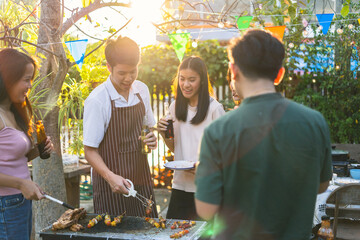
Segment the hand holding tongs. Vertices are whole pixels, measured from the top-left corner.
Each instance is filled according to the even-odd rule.
[[[126,180],[130,183],[131,187],[126,189],[130,190],[128,194],[122,194],[126,197],[130,197],[131,196],[136,198],[141,202],[144,207],[150,206],[150,207],[155,203],[150,199],[148,199],[141,195],[137,193],[137,192],[134,188],[133,182],[131,180],[127,179]]]

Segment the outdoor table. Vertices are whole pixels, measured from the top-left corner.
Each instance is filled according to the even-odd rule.
[[[50,226],[39,232],[41,238],[44,240],[55,240],[78,239],[102,239],[106,240],[121,239],[136,239],[147,240],[145,239],[164,240],[171,239],[170,236],[171,235],[182,230],[183,229],[171,229],[170,227],[174,221],[183,221],[181,220],[167,220],[165,229],[153,227],[141,217],[125,216],[120,224],[114,227],[110,226],[106,226],[103,220],[90,229],[86,227],[89,220],[95,217],[95,214],[88,214],[85,218],[79,221],[79,224],[85,226],[84,230],[77,232],[73,232],[67,229],[52,231]],[[196,225],[188,229],[189,233],[183,236],[181,239],[199,239],[201,235],[204,231],[207,223],[204,221],[196,221]]]
[[[321,217],[324,215],[326,215],[326,205],[327,207],[326,201],[329,196],[336,188],[340,187],[340,185],[336,185],[335,183],[340,180],[347,180],[358,181],[360,184],[360,180],[356,180],[350,177],[337,177],[337,179],[329,185],[328,189],[323,193],[317,195],[316,203],[315,207],[313,223],[313,227],[319,224],[321,224]]]
[[[79,207],[80,203],[80,177],[81,175],[85,175],[90,173],[91,166],[86,164],[82,164],[80,162],[77,166],[77,164],[68,165],[64,166],[64,173],[65,181],[67,196],[67,203],[75,207]]]

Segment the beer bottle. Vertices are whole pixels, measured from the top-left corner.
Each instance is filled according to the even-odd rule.
[[[331,229],[330,224],[330,217],[328,216],[323,216],[321,217],[322,221],[321,226],[318,231],[317,236],[318,234],[318,240],[333,240],[334,238],[333,230]]]
[[[50,153],[45,152],[45,145],[47,137],[44,128],[44,126],[41,120],[38,120],[36,124],[37,141],[38,151],[39,149],[40,158],[44,159],[48,159],[50,157]]]
[[[172,121],[170,114],[168,107],[169,109],[169,104],[166,102],[164,106],[165,108],[165,112],[168,124],[165,132],[165,138],[174,138],[173,119]]]
[[[143,154],[147,154],[151,152],[151,150],[145,142],[144,144],[144,139],[146,139],[146,135],[149,133],[150,133],[149,127],[145,124],[147,124],[147,118],[148,117],[144,116],[142,128],[141,133],[141,151]]]

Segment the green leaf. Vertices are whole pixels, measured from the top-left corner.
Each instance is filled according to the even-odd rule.
[[[110,27],[108,31],[111,35],[112,33],[116,32],[116,29],[112,27]]]
[[[345,17],[349,14],[349,5],[344,5],[342,9],[341,8],[341,13],[342,17],[346,18]]]
[[[289,6],[288,11],[288,13],[291,19],[295,18],[296,16],[296,8],[293,6]]]

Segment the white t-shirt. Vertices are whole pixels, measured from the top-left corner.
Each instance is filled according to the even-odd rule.
[[[83,125],[83,145],[98,148],[103,139],[110,122],[111,114],[111,100],[115,100],[115,107],[120,108],[133,106],[139,103],[140,101],[136,94],[139,93],[145,106],[145,114],[147,117],[147,126],[152,127],[156,124],[150,103],[150,95],[148,87],[143,82],[136,80],[133,83],[129,93],[128,101],[121,95],[117,92],[110,79],[110,77],[108,77],[107,81],[103,83],[94,89],[85,101]]]
[[[225,114],[223,107],[219,102],[212,98],[211,97],[209,108],[206,116],[204,120],[200,124],[194,125],[190,123],[190,122],[196,114],[197,110],[197,107],[192,107],[188,104],[188,109],[187,118],[186,122],[181,121],[177,120],[175,116],[175,101],[170,104],[169,111],[172,119],[176,119],[173,123],[174,129],[174,146],[175,150],[174,155],[174,160],[183,160],[190,161],[194,162],[194,163],[198,161],[198,152],[200,143],[204,130],[212,121]],[[194,171],[175,170],[174,173],[173,183],[172,188],[180,190],[187,192],[196,192],[195,181],[195,176]]]

